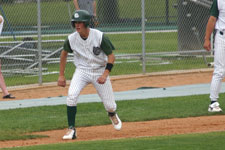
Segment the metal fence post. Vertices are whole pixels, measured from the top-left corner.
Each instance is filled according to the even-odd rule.
[[[145,44],[145,0],[142,0],[142,71],[144,75],[146,72],[146,63],[145,52],[146,51],[145,47],[146,49]]]
[[[166,0],[166,7],[165,11],[166,9],[166,15],[165,13],[166,19],[166,25],[169,25],[169,0]]]
[[[38,51],[39,59],[38,57],[39,65],[38,64],[39,71],[39,85],[42,85],[42,54],[41,39],[41,8],[40,3],[41,3],[40,1],[42,0],[37,0],[37,6],[38,18],[37,22],[39,23],[37,23],[38,29]]]

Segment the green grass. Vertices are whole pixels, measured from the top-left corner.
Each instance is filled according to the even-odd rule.
[[[114,149],[121,150],[213,150],[211,149],[218,150],[224,150],[225,145],[224,140],[225,136],[225,132],[213,132],[215,133],[193,134],[181,135],[163,136],[157,137],[135,138],[115,140],[94,141],[76,142],[67,143],[59,144],[54,144],[34,146],[24,147],[12,148],[8,149],[23,150],[74,150],[72,149],[81,150],[116,150]]]
[[[151,22],[149,21],[157,22],[161,22],[165,21],[165,18],[156,18],[160,16],[165,16],[166,10],[165,12],[166,6],[165,0],[146,0],[145,3],[145,12],[146,18],[156,17],[149,20],[147,21]],[[129,0],[119,0],[119,13],[122,18],[130,18],[132,15],[132,18],[140,18],[141,14],[141,1],[132,1],[132,2]],[[169,0],[169,15],[172,16],[176,16],[177,12],[177,11],[174,7],[173,9],[173,4],[177,2],[176,0]]]
[[[207,108],[208,108],[209,100],[208,95],[195,95],[197,96],[176,97],[164,98],[148,99],[144,100],[124,101],[117,101],[118,109],[117,111],[120,116],[121,120],[125,122],[142,121],[157,120],[169,118],[180,118],[202,116],[212,115],[217,114],[224,115],[224,112],[220,113],[208,113]],[[24,135],[30,135],[31,132],[40,131],[52,130],[57,129],[62,129],[67,127],[66,106],[61,105],[59,106],[50,106],[27,108],[22,109],[2,110],[0,112],[0,140],[5,140],[22,139],[31,138]],[[76,121],[76,126],[79,127],[86,126],[103,125],[110,124],[110,120],[109,120],[105,111],[102,103],[82,103],[78,105],[78,111]],[[221,101],[222,110],[225,105],[225,101]],[[225,94],[221,94],[221,99],[225,98]],[[34,138],[35,136],[31,137]]]
[[[29,3],[4,4],[1,5],[5,13],[10,24],[17,26],[21,26],[26,27],[27,25],[32,26],[37,24],[37,2],[31,2]],[[63,25],[68,25],[70,20],[68,9],[68,3],[72,13],[74,9],[73,1],[68,2],[56,0],[41,2],[41,7],[42,21],[43,25],[51,25],[55,26],[60,24]],[[157,0],[153,1],[147,0],[145,5],[146,7],[146,18],[155,17],[147,20],[150,22],[165,22],[166,10],[165,0]],[[119,18],[141,18],[141,1],[137,1],[123,0],[118,0],[119,12]],[[173,8],[173,4],[177,2],[176,0],[169,0],[169,16],[177,16],[177,9]],[[100,19],[102,15],[101,10],[104,6],[100,6],[97,9]],[[109,15],[108,13],[103,15]],[[97,5],[99,1],[97,0]],[[172,22],[174,20],[171,18]]]
[[[37,25],[37,3],[35,2],[30,2],[32,3],[28,3],[8,4],[3,4],[2,7],[10,24],[18,26],[25,26],[23,27],[24,29],[27,25],[31,25],[33,26]],[[44,25],[48,25],[53,24],[51,25],[62,24],[69,24],[70,20],[69,14],[68,13],[67,2],[62,1],[58,1],[53,3],[51,2],[42,2],[41,5],[41,11],[42,16],[41,17],[43,26]],[[70,3],[71,7],[72,5],[72,0]],[[25,12],[24,10],[25,8]]]
[[[170,32],[168,33],[146,33],[146,40],[145,38],[146,46],[146,53],[161,52],[173,52],[177,51],[177,46],[178,48],[177,41],[177,32]],[[116,49],[115,54],[124,54],[129,53],[127,54],[138,53],[142,53],[142,35],[137,33],[138,34],[107,34],[114,45]]]

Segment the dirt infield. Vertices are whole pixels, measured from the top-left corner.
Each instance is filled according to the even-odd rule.
[[[78,135],[78,139],[74,140],[74,142],[78,141],[97,140],[116,139],[132,137],[158,136],[163,135],[183,134],[190,133],[202,133],[216,131],[224,131],[225,116],[208,116],[204,117],[185,118],[177,119],[168,119],[155,121],[139,122],[124,122],[123,127],[121,131],[115,131],[111,125],[100,126],[86,127],[77,128]],[[131,75],[130,76],[114,77],[111,78],[114,91],[122,91],[133,90],[142,87],[168,87],[182,85],[195,84],[206,83],[210,83],[212,75],[212,70],[209,69],[205,70],[196,70],[188,72],[171,73],[161,74]],[[52,83],[52,84],[40,86],[36,86],[13,90],[9,91],[16,96],[16,99],[28,99],[35,98],[54,97],[62,95],[65,96],[67,95],[68,85],[66,88],[58,87],[57,88],[56,83]],[[61,139],[63,134],[66,132],[66,129],[60,130],[35,133],[33,134],[44,135],[48,135],[48,138],[34,139],[29,140],[7,141],[0,141],[0,148],[21,146],[38,145],[42,144],[59,143],[68,142]],[[89,85],[83,90],[81,94],[92,94],[96,92],[93,86]]]
[[[178,119],[167,119],[154,121],[140,122],[129,122],[123,123],[123,127],[121,131],[117,131],[113,129],[112,125],[99,126],[85,127],[77,128],[78,139],[72,141],[70,140],[68,141],[62,140],[62,136],[65,134],[66,130],[58,130],[43,132],[33,133],[40,135],[48,135],[48,138],[36,139],[27,140],[9,141],[0,141],[0,148],[12,147],[25,146],[58,143],[73,142],[80,141],[97,140],[120,139],[124,138],[141,137],[157,136],[168,135],[182,134],[193,133],[204,133],[216,131],[224,131],[225,116],[209,116],[211,117],[205,116],[207,117],[182,118]]]

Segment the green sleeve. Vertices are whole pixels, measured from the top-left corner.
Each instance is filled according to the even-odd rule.
[[[106,55],[108,55],[112,54],[112,50],[115,50],[115,48],[107,36],[103,34],[102,41],[100,46],[102,50],[103,50]]]
[[[70,46],[69,40],[67,38],[64,43],[64,47],[63,45],[64,50],[68,52],[68,53],[72,53],[73,52]]]
[[[213,3],[210,10],[210,15],[215,17],[218,18],[219,14],[218,6],[217,1],[218,0],[213,0]]]

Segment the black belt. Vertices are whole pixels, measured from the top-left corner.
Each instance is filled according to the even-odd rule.
[[[220,35],[221,35],[225,34],[221,31],[219,31]]]

